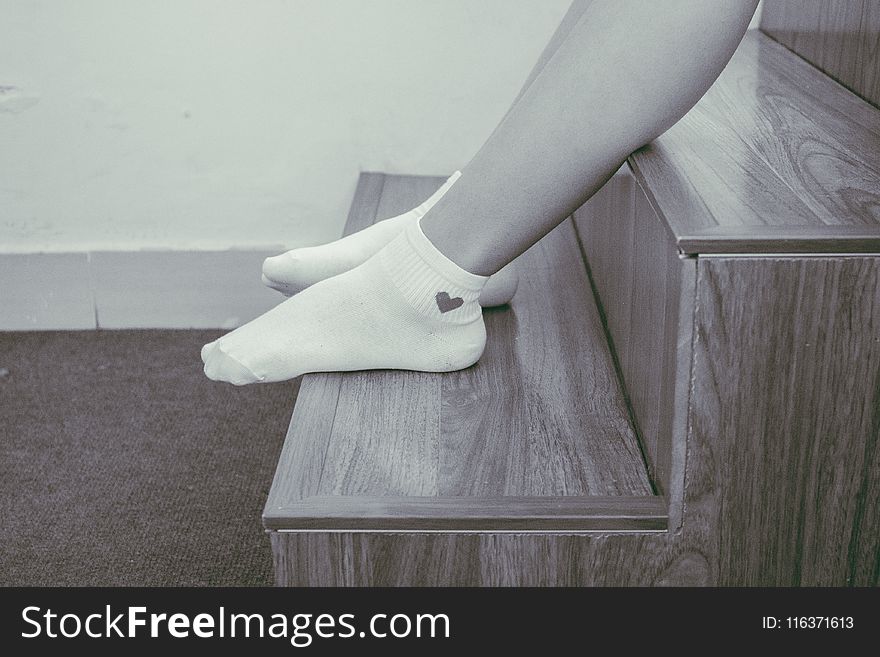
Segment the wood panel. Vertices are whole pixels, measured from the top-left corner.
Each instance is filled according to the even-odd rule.
[[[763,31],[874,105],[880,107],[880,5],[874,0],[814,0],[810,3],[799,0],[765,0],[760,26]]]
[[[810,69],[768,38],[745,40],[737,55],[761,63],[761,68],[743,67],[735,70],[736,77],[727,84],[714,85],[707,96],[716,116],[723,118],[727,126],[742,139],[748,157],[768,166],[790,189],[825,227],[867,224],[874,229],[880,217],[880,192],[876,183],[880,180],[880,135],[876,130],[880,125],[880,113],[865,103],[860,103],[874,119],[859,123],[840,113],[828,86],[847,94],[812,70],[813,77],[819,76],[826,85],[808,84],[803,74],[791,73],[792,68]],[[763,213],[771,209],[773,199],[761,198]],[[767,193],[776,192],[771,186],[767,186]]]
[[[751,228],[775,227],[801,230],[809,227],[840,226],[845,239],[847,227],[859,227],[871,240],[849,240],[848,251],[872,252],[880,235],[880,113],[762,33],[749,32],[723,73],[693,110],[658,139],[629,156],[631,168],[659,216],[664,220],[681,251],[695,254],[695,244],[681,238],[699,235],[699,253],[721,253],[730,248],[730,239],[714,242],[711,230],[716,227],[741,229],[746,236]],[[804,252],[829,252],[838,234],[829,229],[806,240],[793,240],[788,246]],[[766,252],[773,246],[758,234],[743,242],[739,250]],[[779,232],[766,236],[777,240]]]
[[[276,581],[279,585],[322,586],[643,586],[648,585],[698,586],[712,583],[711,569],[705,556],[696,552],[683,555],[670,547],[674,541],[664,534],[520,534],[514,533],[462,534],[437,533],[381,534],[336,532],[312,533],[276,533],[271,536],[275,558]],[[336,555],[348,555],[344,561]]]
[[[682,459],[682,521],[665,532],[522,533],[518,532],[279,532],[272,535],[278,584],[296,585],[834,585],[877,586],[880,573],[880,454],[880,257],[699,258],[698,263],[693,379],[687,430],[686,453]]]
[[[876,584],[880,543],[877,509],[877,440],[880,429],[880,258],[704,258],[699,262],[692,419],[694,442],[712,445],[713,481],[718,491],[716,529],[719,547],[719,584],[748,582],[775,585],[813,585]]]
[[[601,325],[572,224],[567,221],[515,261],[521,284],[511,307],[486,312],[488,348],[474,368],[442,376],[441,456],[441,495],[651,495],[651,487]]]
[[[667,532],[635,533],[596,532],[578,535],[556,532],[538,533],[396,532],[271,532],[276,584],[286,586],[703,586],[717,584],[719,536],[717,530],[718,500],[722,497],[718,488],[711,435],[690,434],[684,492],[686,521]],[[751,550],[763,549],[756,543]]]
[[[672,541],[664,534],[607,534],[603,535],[426,533],[388,534],[337,532],[275,533],[271,535],[275,560],[276,582],[280,585],[317,586],[584,586],[705,585],[712,582],[711,568],[705,556],[696,552],[683,555],[670,548]]]
[[[657,436],[652,443],[656,472],[666,467],[670,513],[667,532],[644,528],[662,521],[662,499],[642,494],[626,514],[627,493],[580,501],[573,487],[592,484],[579,449],[548,410],[563,408],[528,400],[529,412],[498,410],[535,391],[520,382],[540,383],[544,394],[565,394],[558,385],[588,385],[578,393],[585,422],[597,421],[608,406],[596,375],[574,380],[552,352],[557,342],[576,340],[560,318],[541,335],[531,334],[532,313],[514,307],[497,315],[498,345],[508,345],[467,374],[441,376],[439,407],[401,386],[393,398],[411,413],[430,408],[412,444],[404,444],[403,433],[393,428],[388,442],[400,451],[385,458],[363,453],[382,443],[378,431],[358,445],[353,432],[332,447],[329,438],[336,413],[326,407],[302,410],[324,419],[301,423],[316,440],[304,457],[287,444],[266,512],[266,525],[282,529],[271,534],[279,585],[877,585],[880,574],[880,453],[880,257],[679,257],[672,239],[638,194],[638,186],[617,178],[577,220],[585,253],[590,254],[596,288],[609,296],[606,325],[629,340],[621,351],[621,369],[647,363],[652,372],[633,374],[634,407],[660,410],[661,416],[644,422]],[[527,268],[519,274],[558,284],[568,279],[564,244],[575,245],[569,225],[550,253],[535,252],[552,272]],[[364,378],[346,402],[366,416],[391,417],[377,408]],[[501,427],[515,438],[525,426],[526,441],[478,440],[484,431]],[[565,316],[574,297],[562,304],[534,303],[536,315]],[[333,500],[310,500],[327,473]],[[424,481],[415,485],[400,474],[410,459]],[[673,373],[657,394],[654,381],[660,372]],[[660,448],[663,434],[673,437],[668,451]],[[521,368],[522,376],[504,378],[511,368]],[[468,502],[448,499],[465,490]],[[342,424],[355,426],[356,410]],[[529,285],[521,298],[532,304]],[[591,446],[591,433],[577,436]],[[307,484],[291,485],[291,474]],[[672,411],[663,416],[670,395]],[[436,415],[438,428],[425,420]],[[518,497],[518,487],[533,493]]]
[[[692,305],[696,273],[695,259],[680,259],[675,244],[628,171],[624,169],[616,175],[593,197],[575,213],[574,220],[633,412],[655,485],[674,502],[681,502],[681,488],[673,482],[672,472],[681,472],[688,385],[690,373],[690,342],[692,338]]]

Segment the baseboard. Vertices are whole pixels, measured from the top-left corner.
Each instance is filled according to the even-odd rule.
[[[280,294],[263,286],[259,280],[263,258],[283,252],[283,245],[262,249],[211,251],[99,251],[68,253],[0,253],[0,331],[150,328],[234,328],[265,312],[284,298]],[[614,176],[632,176],[629,168],[624,164]]]
[[[280,294],[263,286],[259,280],[263,258],[280,253],[281,247],[273,250],[89,252],[71,253],[0,254],[0,330],[66,330],[143,328],[234,328],[265,312],[284,298]]]

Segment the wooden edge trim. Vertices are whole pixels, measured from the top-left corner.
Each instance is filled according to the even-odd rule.
[[[715,226],[699,229],[687,235],[678,236],[676,243],[681,252],[688,255],[718,253],[880,253],[880,226],[822,226]]]
[[[688,228],[688,233],[678,234],[674,225],[667,218],[653,192],[650,180],[642,169],[640,149],[630,156],[627,161],[633,175],[661,223],[673,239],[682,255],[693,256],[704,254],[732,253],[745,254],[785,253],[800,254],[823,253],[880,253],[880,225],[851,226],[819,225],[756,225],[720,226],[716,224],[699,228]],[[702,212],[705,221],[714,221],[714,217],[694,190],[683,191],[691,196],[691,204]]]
[[[649,154],[655,142],[651,142],[629,155],[625,163],[632,177],[636,182],[640,190],[644,194],[658,219],[672,241],[678,243],[679,238],[673,225],[667,217],[654,193],[651,183],[643,168],[643,160],[650,162],[649,158],[658,156]],[[690,182],[686,181],[687,188],[681,191],[690,197],[690,212],[699,211],[706,221],[714,221],[714,217]],[[664,162],[661,166],[670,166]]]
[[[428,530],[471,531],[666,531],[668,518],[666,500],[661,496],[504,497],[390,497],[316,496],[305,498],[293,504],[264,509],[263,526],[270,530],[384,530],[411,531]]]

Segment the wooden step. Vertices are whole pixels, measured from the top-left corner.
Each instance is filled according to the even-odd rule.
[[[712,89],[681,122],[630,158],[626,169],[517,263],[523,283],[510,308],[486,312],[490,347],[476,367],[448,375],[389,372],[313,375],[305,379],[263,517],[272,542],[277,583],[291,585],[877,585],[880,574],[880,452],[877,448],[880,359],[880,111],[764,35],[750,33]],[[407,209],[428,196],[442,179],[362,175],[348,230]]]
[[[691,112],[657,140],[632,154],[628,163],[650,202],[682,254],[736,253],[880,253],[880,112],[759,31],[749,31],[722,75]]]
[[[634,177],[617,176],[575,213],[575,221],[655,486],[668,499],[669,527],[681,529],[676,542],[638,551],[642,557],[690,560],[690,571],[703,570],[709,584],[877,584],[876,555],[880,554],[880,452],[876,448],[876,409],[880,408],[880,151],[880,112],[762,33],[749,33],[718,81],[690,113],[650,145],[632,154],[627,163]]]
[[[566,222],[516,262],[521,284],[511,305],[485,312],[489,344],[480,362],[465,371],[443,374],[391,371],[307,375],[304,380],[263,518],[270,530],[539,530],[544,531],[665,530],[665,504],[653,491],[616,374],[571,222]],[[442,178],[362,174],[346,228],[348,233],[417,205],[443,183]]]
[[[875,0],[816,0],[806,3],[801,0],[765,0],[760,22],[761,30],[875,106],[880,108],[880,67],[877,59],[880,40],[880,7]]]

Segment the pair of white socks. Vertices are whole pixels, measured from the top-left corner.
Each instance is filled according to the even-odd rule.
[[[487,278],[469,273],[444,256],[424,235],[418,221],[456,180],[458,173],[420,207],[322,247],[299,249],[265,261],[263,282],[293,296],[260,317],[202,348],[205,373],[209,378],[238,385],[286,380],[308,372],[377,369],[403,369],[434,372],[454,371],[474,364],[483,352],[486,337],[480,304],[506,303],[516,289],[516,277],[508,270],[507,276],[495,276],[486,298]]]
[[[415,223],[431,209],[459,178],[461,173],[457,170],[434,194],[416,208],[397,216],[380,221],[362,230],[325,245],[295,249],[274,257],[267,258],[263,265],[262,279],[264,284],[286,295],[291,296],[322,280],[346,272],[363,263],[378,252],[409,225]],[[519,279],[511,267],[507,266],[489,278],[480,295],[480,304],[484,307],[500,306],[509,302],[515,293]]]

